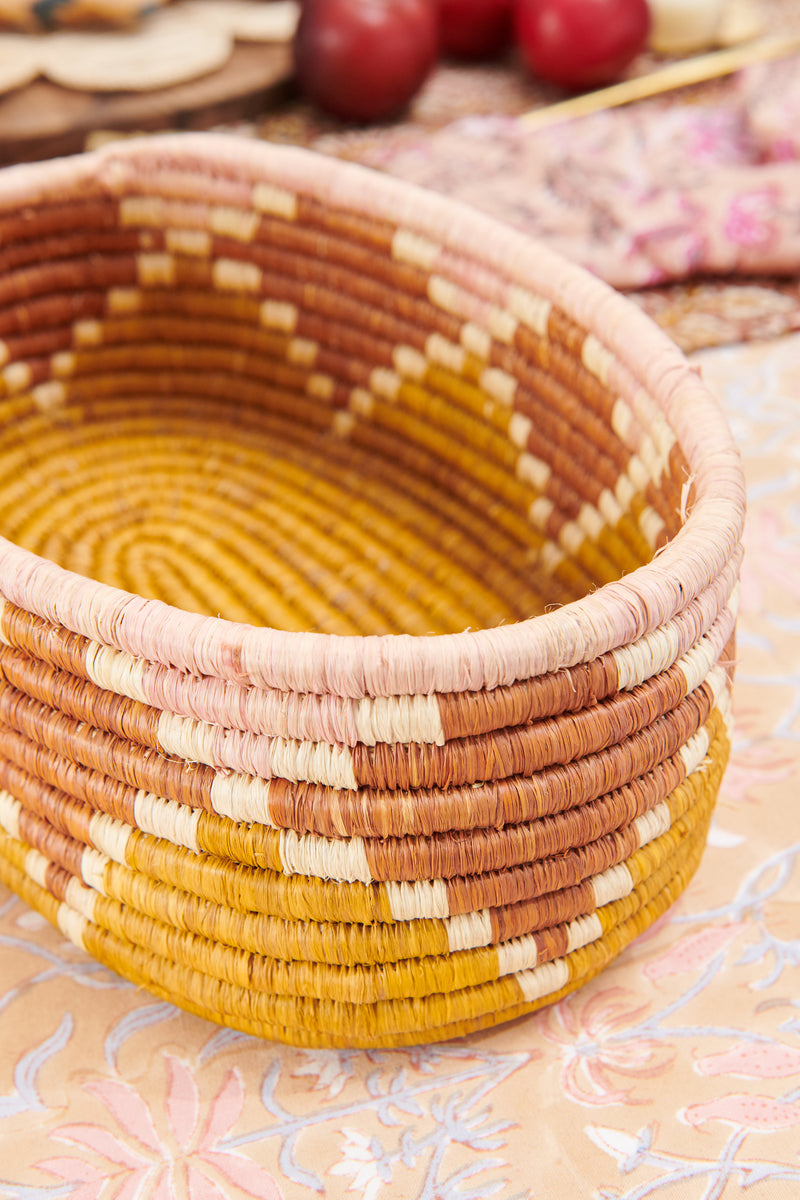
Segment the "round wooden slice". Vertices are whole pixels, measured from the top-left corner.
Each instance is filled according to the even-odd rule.
[[[57,33],[42,41],[45,74],[54,82],[67,87],[97,91],[140,91],[169,86],[205,75],[222,67],[232,51],[232,37],[221,28],[188,20],[182,13],[165,10],[154,14],[140,27],[127,31],[81,33],[69,32]]]
[[[300,9],[295,0],[272,0],[266,3],[262,0],[184,0],[177,7],[194,20],[222,29],[241,41],[281,42],[290,41],[294,34],[298,20]]]
[[[271,110],[288,94],[292,68],[290,48],[285,44],[237,44],[227,62],[217,72],[167,88],[138,92],[97,93],[68,89],[41,78],[0,98],[0,164],[27,161],[78,152],[85,148],[87,136],[98,130],[145,132],[169,129],[204,129],[224,123],[253,119]]]
[[[0,93],[8,92],[28,84],[40,74],[42,56],[40,42],[36,37],[17,34],[0,35]]]

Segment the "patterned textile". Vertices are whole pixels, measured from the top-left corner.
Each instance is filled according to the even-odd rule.
[[[691,104],[667,98],[605,112],[560,126],[529,132],[518,118],[504,114],[466,116],[431,134],[400,125],[378,137],[372,132],[323,133],[312,142],[317,149],[355,159],[466,202],[536,236],[619,288],[642,288],[701,274],[766,273],[792,275],[800,265],[800,143],[796,141],[800,106],[800,57],[748,71],[726,85],[719,98]]]
[[[259,132],[270,139],[300,141],[322,151],[373,166],[459,198],[544,239],[631,295],[686,350],[773,336],[800,327],[800,290],[793,275],[800,261],[800,133],[800,57],[754,67],[728,79],[549,130],[528,134],[517,115],[555,98],[508,71],[467,68],[442,67],[413,104],[409,121],[382,130],[345,130],[298,109],[262,121]],[[772,5],[769,16],[772,30],[791,29],[800,18],[800,7]]]
[[[800,328],[800,285],[797,281],[757,276],[750,280],[705,280],[644,290],[630,293],[630,298],[644,309],[673,339],[685,352],[720,345],[750,340],[761,340],[779,336],[786,331]]]
[[[558,1006],[488,1034],[430,1048],[392,1051],[305,1051],[279,1047],[217,1028],[147,996],[91,961],[8,893],[0,895],[0,1195],[1,1199],[139,1200],[331,1197],[364,1200],[456,1200],[593,1197],[597,1200],[729,1200],[745,1192],[756,1200],[785,1200],[800,1193],[797,1133],[800,1126],[800,812],[798,808],[800,712],[800,443],[800,334],[779,341],[703,352],[696,360],[721,397],[743,448],[751,503],[740,614],[735,747],[703,865],[680,903],[596,980]]]

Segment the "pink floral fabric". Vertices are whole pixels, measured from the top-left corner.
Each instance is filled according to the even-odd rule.
[[[460,199],[546,241],[619,288],[642,288],[703,274],[758,273],[795,274],[800,264],[800,56],[754,68],[689,104],[673,96],[531,132],[516,115],[466,115],[433,132],[410,125],[375,133],[322,132],[313,142],[318,149],[355,159]]]
[[[167,1088],[162,1111],[152,1111],[139,1091],[124,1080],[102,1077],[83,1083],[84,1092],[99,1100],[105,1111],[105,1123],[78,1122],[55,1126],[50,1140],[78,1150],[79,1158],[66,1154],[37,1161],[37,1169],[65,1183],[82,1185],[71,1193],[83,1200],[96,1200],[117,1183],[116,1197],[152,1196],[168,1198],[180,1195],[224,1199],[233,1190],[264,1200],[280,1200],[281,1193],[270,1173],[239,1152],[224,1147],[223,1140],[240,1119],[245,1095],[240,1071],[232,1067],[203,1112],[195,1075],[186,1062],[167,1053],[162,1055]]]
[[[332,1200],[585,1200],[735,1200],[785,1200],[800,1195],[800,812],[800,417],[800,334],[779,341],[704,351],[696,361],[721,397],[742,446],[749,483],[750,513],[740,612],[734,751],[701,869],[680,903],[592,984],[555,1007],[484,1035],[443,1045],[390,1052],[304,1051],[263,1043],[188,1016],[131,986],[87,958],[9,893],[0,894],[0,1200],[224,1200],[328,1197]]]

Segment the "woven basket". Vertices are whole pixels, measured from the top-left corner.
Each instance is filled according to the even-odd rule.
[[[134,142],[80,158],[8,170],[0,178],[0,533],[0,878],[103,964],[190,1011],[259,1035],[307,1046],[387,1046],[459,1036],[532,1011],[588,981],[672,904],[697,868],[728,750],[729,689],[744,501],[740,459],[717,405],[677,349],[624,299],[531,241],[449,201],[307,152],[194,134]]]

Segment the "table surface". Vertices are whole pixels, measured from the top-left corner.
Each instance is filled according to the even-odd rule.
[[[429,1048],[387,1052],[305,1051],[278,1047],[212,1026],[153,999],[95,964],[7,892],[0,901],[0,1197],[163,1198],[310,1196],[455,1200],[516,1197],[701,1200],[746,1194],[767,1200],[800,1196],[800,811],[798,807],[800,707],[800,335],[700,352],[696,359],[722,400],[745,453],[750,506],[740,611],[735,747],[702,868],[678,906],[591,985],[553,1008],[486,1035]]]

